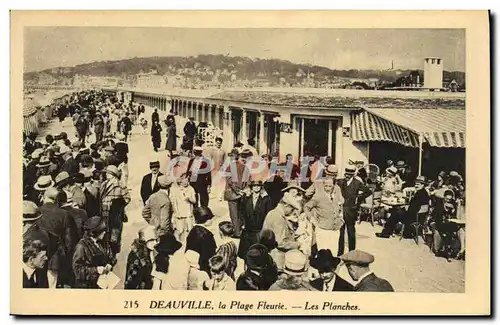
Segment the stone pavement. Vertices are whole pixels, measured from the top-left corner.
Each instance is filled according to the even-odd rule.
[[[372,227],[369,223],[364,222],[356,226],[357,232],[357,248],[372,253],[375,257],[375,261],[371,267],[378,276],[387,279],[397,292],[465,292],[465,262],[453,260],[449,262],[442,258],[436,258],[422,242],[417,246],[413,240],[394,238],[386,239],[376,238],[375,233],[381,231],[379,226]],[[131,192],[132,201],[127,207],[126,211],[129,221],[124,226],[122,238],[122,251],[119,255],[115,271],[120,278],[124,279],[127,258],[130,246],[139,229],[147,223],[141,217],[142,203],[140,196],[140,187],[143,176],[149,172],[149,161],[159,159],[163,170],[167,165],[168,160],[166,151],[154,152],[152,147],[149,128],[145,135],[141,135],[139,127],[135,128],[129,144],[129,182],[128,186]],[[43,137],[46,133],[55,134],[65,131],[72,140],[76,135],[70,119],[66,119],[62,124],[55,120],[51,121],[39,137]],[[209,206],[217,217],[213,224],[215,230],[220,221],[229,219],[227,204],[212,197]],[[350,280],[345,267],[340,270],[340,275],[347,280]],[[163,132],[162,146],[165,145],[165,132]],[[240,259],[238,269],[242,270],[242,263]],[[123,281],[116,288],[123,288]],[[183,124],[179,124],[178,128],[182,130]],[[150,116],[149,108],[145,115]]]

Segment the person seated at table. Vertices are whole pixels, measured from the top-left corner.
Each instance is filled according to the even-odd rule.
[[[418,176],[415,181],[415,187],[416,191],[415,194],[410,201],[408,206],[402,209],[392,209],[394,210],[391,215],[384,227],[381,233],[376,234],[377,237],[385,238],[389,238],[393,233],[399,221],[405,225],[405,231],[409,230],[409,225],[417,220],[417,215],[422,205],[428,205],[430,198],[428,193],[424,187],[427,181],[425,176]]]
[[[450,255],[454,245],[453,240],[454,235],[458,236],[460,248],[455,258],[459,258],[463,256],[465,252],[465,222],[457,219],[457,203],[454,197],[453,190],[446,190],[442,199],[438,200],[432,214],[431,227],[433,234],[433,250],[436,255],[443,254],[449,260],[451,256]]]
[[[386,171],[386,175],[387,175],[383,180],[383,190],[385,193],[385,195],[392,195],[399,191],[401,191],[402,182],[397,173],[397,171],[396,167],[392,166],[393,167],[389,167]]]

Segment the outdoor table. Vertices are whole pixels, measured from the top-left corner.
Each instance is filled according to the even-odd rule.
[[[387,198],[382,198],[381,202],[384,204],[393,208],[398,207],[403,207],[408,205],[409,204],[405,201],[407,200],[391,200]]]

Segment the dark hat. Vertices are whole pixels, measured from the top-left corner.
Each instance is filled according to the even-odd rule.
[[[401,160],[397,162],[396,165],[397,168],[403,168],[407,167],[406,163],[403,161]]]
[[[100,230],[102,231],[106,229],[106,225],[103,219],[99,216],[95,216],[90,218],[84,223],[84,230],[89,231],[93,231],[97,232]]]
[[[267,247],[261,244],[253,244],[248,250],[245,257],[245,262],[247,267],[252,270],[263,270],[267,267],[268,259],[268,251]]]
[[[67,139],[68,137],[66,132],[62,132],[59,134],[59,138],[62,139]]]
[[[424,176],[421,175],[419,176],[415,179],[415,183],[421,183],[426,184],[427,180],[428,179]]]
[[[150,170],[152,168],[160,168],[160,164],[159,161],[153,161],[149,163]]]
[[[340,258],[344,263],[349,264],[368,265],[373,262],[374,262],[374,256],[366,252],[358,250],[353,250],[341,256]]]
[[[115,149],[118,153],[127,154],[128,154],[129,150],[128,144],[125,142],[117,142],[115,145]]]
[[[262,180],[251,180],[249,184],[250,187],[257,186],[262,186],[264,185]]]
[[[261,232],[260,236],[259,243],[267,247],[268,251],[272,250],[278,246],[275,236],[274,232],[270,229],[263,229]]]
[[[90,155],[90,149],[88,148],[83,148],[79,150],[79,154],[84,155]]]
[[[172,255],[178,250],[182,247],[182,243],[181,243],[175,239],[174,235],[170,233],[165,233],[165,234],[159,237],[159,243],[155,246],[155,250],[159,253],[167,254],[168,255]]]
[[[41,214],[37,206],[34,202],[25,200],[24,202],[23,200],[23,221],[34,221],[40,218]]]
[[[320,249],[315,257],[311,256],[310,261],[310,265],[316,269],[320,272],[330,272],[336,269],[336,268],[341,262],[340,258],[334,257],[330,249]]]

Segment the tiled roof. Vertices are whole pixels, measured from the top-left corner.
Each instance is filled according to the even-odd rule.
[[[407,94],[410,92],[378,91],[371,91],[359,90],[347,92],[338,91],[309,93],[291,92],[244,91],[224,91],[208,97],[208,98],[213,99],[256,104],[265,104],[279,106],[316,107],[317,108],[345,108],[350,107],[393,108],[391,107],[406,108],[444,108],[465,109],[465,96],[446,94],[441,94],[418,92],[411,92],[414,94]]]

